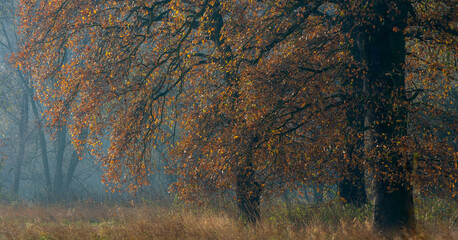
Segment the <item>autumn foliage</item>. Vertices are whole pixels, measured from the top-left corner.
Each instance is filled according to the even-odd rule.
[[[22,0],[20,4],[20,20],[21,52],[14,56],[17,65],[31,73],[37,96],[49,109],[46,113],[50,123],[67,122],[75,145],[89,144],[106,169],[104,180],[118,187],[125,186],[132,190],[148,183],[148,175],[153,173],[152,154],[157,146],[169,148],[168,170],[179,178],[172,188],[187,200],[202,201],[218,194],[236,192],[239,207],[254,222],[259,215],[258,205],[262,194],[271,194],[312,182],[331,184],[354,177],[347,169],[362,169],[384,182],[389,179],[411,192],[411,184],[426,192],[438,185],[456,197],[457,191],[457,127],[455,101],[449,98],[449,92],[456,88],[457,26],[457,9],[453,1],[337,1],[165,0],[161,1],[63,0]],[[78,138],[84,128],[89,128],[89,136],[85,141]]]

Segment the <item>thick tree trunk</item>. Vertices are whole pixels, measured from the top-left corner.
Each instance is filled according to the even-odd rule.
[[[262,190],[260,185],[255,178],[255,173],[253,169],[252,161],[251,157],[247,157],[249,158],[243,160],[243,164],[241,164],[236,177],[236,190],[237,202],[240,215],[243,220],[252,223],[256,223],[260,218],[260,198]]]
[[[413,201],[413,195],[411,186],[405,181],[400,180],[396,181],[392,181],[384,179],[375,180],[375,194],[376,198],[375,202],[374,219],[374,226],[377,230],[388,233],[396,233],[404,230],[411,233],[415,228],[414,206]]]
[[[348,174],[344,178],[339,184],[339,195],[344,202],[349,203],[357,207],[361,207],[363,205],[367,204],[367,199],[365,183],[364,174],[364,169],[359,165],[355,166],[350,166],[347,168]]]
[[[236,177],[236,193],[237,203],[240,215],[243,220],[252,223],[256,223],[260,217],[260,206],[261,186],[255,178],[255,174],[252,163],[252,157],[251,153],[252,149],[250,145],[247,151],[249,152],[239,167]],[[232,58],[232,53],[231,49],[228,45],[224,49],[220,49],[226,39],[221,38],[221,31],[224,24],[224,20],[220,12],[220,1],[215,1],[212,7],[208,10],[209,16],[209,21],[205,23],[207,29],[213,29],[211,32],[210,39],[215,43],[217,47],[224,55],[230,59]],[[226,72],[224,78],[228,85],[236,85],[235,76],[230,72]],[[231,102],[235,102],[238,96],[237,92],[231,96]]]
[[[359,207],[367,203],[367,197],[365,183],[364,167],[361,162],[364,156],[363,155],[364,140],[362,136],[364,126],[364,111],[363,107],[356,106],[357,110],[355,111],[350,111],[347,117],[349,126],[353,131],[349,131],[353,134],[360,134],[361,136],[357,136],[354,141],[355,136],[348,136],[348,143],[345,148],[346,162],[343,164],[346,164],[343,179],[339,184],[339,195],[344,202],[349,203],[357,207]],[[358,86],[356,86],[358,94],[363,89]],[[359,106],[362,104],[357,101]]]
[[[343,29],[351,30],[351,36],[353,40],[349,41],[351,55],[354,59],[356,64],[349,68],[356,72],[352,76],[348,77],[348,87],[351,93],[351,104],[347,106],[347,111],[346,113],[348,130],[346,139],[347,143],[345,147],[345,154],[343,172],[343,178],[339,185],[339,195],[344,202],[352,204],[357,207],[359,207],[367,203],[367,198],[363,163],[365,146],[364,145],[364,130],[366,114],[366,109],[364,100],[364,72],[362,66],[364,53],[361,45],[361,41],[357,41],[361,33],[361,28],[355,28],[354,21],[346,21]]]
[[[20,117],[19,130],[18,145],[18,149],[15,168],[13,186],[13,193],[18,197],[20,183],[21,173],[23,162],[25,154],[26,139],[28,130],[28,113],[29,115],[28,102],[29,97],[28,95],[28,91],[24,89],[22,99],[22,103]]]
[[[375,229],[389,234],[394,233],[399,233],[402,229],[413,230],[415,223],[413,211],[413,201],[412,190],[407,177],[409,169],[409,164],[402,164],[401,158],[396,141],[407,135],[407,114],[405,106],[405,82],[404,67],[406,51],[403,30],[406,25],[407,17],[408,1],[396,0],[369,0],[373,13],[369,13],[365,51],[365,59],[368,69],[368,75],[367,90],[370,98],[369,111],[370,123],[372,127],[372,145],[375,151],[375,194],[374,225]]]

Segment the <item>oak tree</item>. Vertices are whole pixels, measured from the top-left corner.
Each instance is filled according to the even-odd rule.
[[[173,153],[169,168],[178,178],[175,188],[185,199],[196,200],[202,195],[234,190],[241,213],[250,221],[258,220],[261,194],[278,191],[285,187],[293,187],[302,182],[319,181],[330,184],[341,182],[342,189],[357,192],[355,202],[364,202],[364,170],[374,172],[376,193],[375,226],[382,231],[414,227],[412,183],[441,182],[456,195],[456,150],[450,147],[450,142],[437,138],[438,128],[426,129],[422,127],[421,112],[444,113],[442,104],[431,105],[432,99],[445,94],[456,82],[456,69],[449,63],[456,62],[456,8],[452,1],[361,0],[351,1],[247,1],[231,0],[96,1],[22,0],[21,6],[22,51],[16,55],[18,65],[31,72],[39,99],[50,109],[47,113],[52,123],[67,123],[75,145],[88,144],[105,167],[105,179],[119,187],[126,184],[132,191],[148,183],[153,149],[160,143],[170,145]],[[87,139],[77,138],[85,127],[89,128]],[[110,143],[105,152],[101,142],[107,137]],[[440,129],[452,127],[457,124],[453,121]],[[446,52],[437,52],[438,46],[447,48]],[[422,95],[431,102],[420,101]]]

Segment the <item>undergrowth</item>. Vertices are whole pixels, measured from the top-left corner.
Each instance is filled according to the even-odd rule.
[[[371,206],[357,208],[335,202],[315,206],[302,204],[293,204],[288,207],[283,201],[263,203],[263,213],[261,221],[256,225],[244,225],[236,217],[235,208],[230,206],[223,209],[182,206],[163,207],[153,203],[141,204],[137,206],[92,206],[78,205],[71,207],[61,205],[47,206],[8,205],[0,206],[0,239],[359,239],[382,239],[380,235],[374,233],[371,224]],[[410,239],[458,239],[457,220],[458,212],[456,203],[439,199],[426,199],[417,202],[418,232]]]

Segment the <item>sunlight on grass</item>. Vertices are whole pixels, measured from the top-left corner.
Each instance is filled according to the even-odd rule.
[[[42,206],[0,206],[0,239],[359,239],[382,239],[379,235],[373,233],[371,223],[371,216],[369,206],[358,209],[337,203],[329,204],[325,206],[296,205],[293,209],[287,209],[283,203],[264,204],[264,212],[262,221],[255,226],[241,224],[231,210],[199,209],[188,209],[175,207],[169,208],[147,205],[131,207],[119,206],[77,206],[73,207],[57,206],[46,207]],[[422,213],[417,213],[419,229],[416,236],[411,236],[410,239],[457,239],[458,235],[455,203],[440,203],[432,204],[427,201],[423,201],[418,209],[431,209]],[[444,211],[448,211],[447,218],[438,218],[437,215]]]

